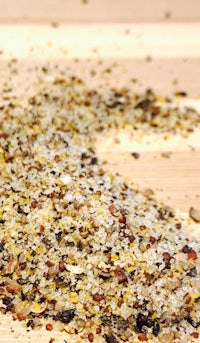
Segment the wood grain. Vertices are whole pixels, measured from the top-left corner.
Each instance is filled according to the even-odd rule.
[[[171,95],[174,91],[186,90],[191,98],[200,96],[199,80],[200,60],[200,23],[196,23],[150,24],[111,24],[85,25],[77,24],[63,25],[55,29],[47,25],[20,24],[0,25],[0,62],[1,82],[4,74],[6,80],[6,68],[9,61],[14,58],[18,60],[17,66],[18,70],[18,75],[12,75],[12,79],[18,79],[20,84],[20,77],[27,73],[26,69],[33,69],[34,62],[39,65],[51,63],[64,70],[70,68],[88,80],[89,70],[95,70],[99,79],[89,77],[91,87],[100,81],[104,82],[110,79],[113,84],[119,86],[130,85],[130,78],[136,81],[132,86],[135,91],[141,91],[152,86],[157,93]],[[110,75],[103,73],[108,67],[113,71]],[[37,76],[32,72],[34,79]]]
[[[141,152],[139,158],[135,159],[130,152],[125,151],[119,152],[105,152],[100,154],[100,157],[107,161],[108,161],[107,167],[115,171],[134,184],[139,185],[141,189],[151,188],[155,193],[157,198],[161,201],[184,212],[189,212],[189,207],[194,207],[199,208],[200,200],[200,177],[200,166],[197,162],[200,158],[200,150],[198,151],[192,151],[172,152],[167,159],[160,151],[150,152]]]
[[[148,87],[153,87],[157,92],[170,95],[177,90],[189,90],[189,104],[195,96],[195,106],[199,107],[200,33],[200,24],[196,22],[190,23],[158,24],[127,24],[127,21],[164,21],[164,11],[173,10],[172,19],[190,21],[198,20],[200,15],[200,2],[193,0],[184,4],[180,0],[168,1],[149,1],[146,8],[141,6],[139,11],[133,11],[133,6],[139,6],[139,1],[123,1],[115,2],[116,6],[111,12],[111,1],[103,0],[99,2],[91,0],[87,6],[77,0],[73,0],[76,6],[72,6],[72,0],[66,1],[49,1],[47,6],[47,1],[0,1],[0,5],[3,10],[0,14],[0,21],[5,23],[0,26],[0,87],[7,87],[12,86],[12,91],[7,94],[7,102],[14,94],[23,98],[37,90],[38,77],[34,66],[42,67],[48,65],[50,69],[57,65],[57,73],[63,70],[80,75],[93,87],[102,82],[117,86],[131,85],[133,89],[141,91]],[[161,137],[150,137],[146,140],[137,141],[130,135],[115,132],[108,137],[101,137],[97,145],[98,158],[109,161],[107,166],[118,172],[142,188],[151,187],[159,199],[183,211],[188,212],[190,206],[200,208],[200,133],[186,139],[179,137],[166,143]],[[15,322],[10,318],[0,316],[0,343],[31,343],[36,341],[48,343],[51,338],[56,338],[55,343],[64,343],[65,339],[72,342],[65,333],[49,332],[42,330],[27,332],[19,322]],[[108,20],[126,22],[126,24],[110,25],[63,25],[55,29],[49,25],[32,25],[33,22],[49,22],[53,20],[74,21],[78,19],[81,22]],[[30,21],[30,25],[4,24],[12,21]],[[139,152],[140,158],[135,160],[130,152]],[[95,68],[97,75],[91,79],[90,71]],[[163,157],[162,151],[171,152],[169,158]],[[113,67],[112,73],[108,75],[104,71],[109,67]],[[135,83],[130,83],[131,78],[137,79]],[[149,61],[145,60],[148,55],[153,58]],[[17,57],[18,61],[12,59]],[[9,76],[12,69],[13,73]]]
[[[76,22],[81,23],[91,22],[95,23],[100,22],[126,22],[153,22],[157,21],[162,22],[187,22],[198,21],[200,18],[200,4],[199,0],[181,1],[183,0],[119,0],[115,1],[111,0],[89,0],[84,5],[84,1],[80,0],[33,0],[35,1],[20,0],[14,1],[0,0],[0,21],[7,22],[44,23],[44,22],[49,23],[53,22],[62,23]]]
[[[1,58],[8,58],[12,55],[19,58],[28,58],[43,59],[73,58],[77,57],[81,59],[86,58],[112,58],[119,59],[123,58],[138,59],[149,57],[153,58],[180,58],[184,60],[200,58],[200,22],[195,22],[191,23],[160,23],[114,24],[64,24],[58,28],[54,28],[46,24],[40,24],[36,25],[32,24],[4,24],[0,25],[0,49],[3,52]]]

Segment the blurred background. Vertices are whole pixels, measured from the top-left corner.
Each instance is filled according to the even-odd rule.
[[[19,0],[15,1],[9,0],[1,0],[0,3],[1,7],[0,18],[2,22],[6,22],[10,21],[15,22],[36,22],[49,23],[50,21],[60,23],[79,22],[83,23],[110,22],[133,22],[170,22],[182,22],[180,21],[189,22],[199,21],[200,17],[200,0],[114,0],[41,0]]]

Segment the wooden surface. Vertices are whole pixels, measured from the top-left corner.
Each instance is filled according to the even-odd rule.
[[[190,22],[200,20],[200,0],[194,0],[187,1],[179,0],[41,0],[19,0],[15,1],[9,0],[0,0],[0,20],[4,22],[12,21],[17,22],[22,22],[49,23],[53,22],[62,23],[76,22],[80,23],[93,22],[110,22],[153,22],[157,21],[162,22],[175,22],[179,21]]]
[[[155,146],[155,149],[148,151],[148,146],[145,150],[143,145],[135,144],[133,138],[126,149],[123,144],[121,148],[119,143],[111,143],[109,149],[108,149],[101,145],[99,149],[99,157],[108,161],[108,167],[124,176],[128,181],[132,181],[135,185],[139,184],[142,189],[150,188],[154,190],[157,198],[167,204],[184,212],[188,212],[191,206],[199,208],[200,202],[200,163],[200,148],[193,150],[185,146],[182,151],[177,151],[173,144],[173,140],[168,145],[168,149],[159,149],[158,142]],[[139,158],[135,159],[130,153],[135,152],[139,153]],[[150,137],[149,140],[150,141],[155,139]],[[180,145],[183,144],[180,139]],[[118,145],[119,150],[116,149]]]
[[[35,91],[38,80],[33,65],[58,65],[58,70],[65,70],[70,68],[72,72],[85,78],[93,86],[100,82],[108,82],[118,86],[128,85],[131,78],[137,79],[133,87],[137,90],[143,90],[148,87],[152,87],[159,93],[171,95],[175,91],[184,90],[189,92],[189,102],[199,108],[200,84],[200,25],[197,21],[200,15],[200,2],[194,0],[186,3],[186,10],[183,11],[182,1],[148,1],[158,5],[158,11],[152,11],[150,6],[146,8],[140,6],[140,11],[135,13],[124,6],[122,15],[120,11],[122,4],[138,4],[138,1],[119,1],[111,14],[111,18],[115,21],[140,21],[140,23],[121,23],[109,25],[101,23],[97,25],[67,24],[55,28],[50,25],[32,24],[31,22],[50,22],[54,19],[64,21],[75,21],[77,8],[80,13],[78,20],[83,21],[109,21],[108,10],[113,2],[102,0],[103,7],[96,1],[91,1],[87,6],[76,0],[77,6],[76,11],[73,6],[71,14],[62,11],[63,1],[49,1],[48,13],[43,10],[47,2],[7,1],[0,1],[0,6],[5,10],[0,13],[0,47],[0,81],[1,87],[12,85],[14,89],[8,97],[16,94],[22,97]],[[97,151],[100,158],[108,161],[107,166],[118,172],[130,181],[138,184],[143,188],[151,187],[159,199],[185,212],[192,206],[200,209],[200,136],[198,132],[186,139],[174,137],[165,142],[162,137],[149,136],[139,141],[125,132],[115,132],[97,143]],[[56,338],[55,343],[64,343],[65,334],[42,331],[27,332],[19,322],[13,322],[11,318],[5,317],[0,317],[0,343],[11,343],[18,342],[23,343],[39,341],[46,343],[52,338]],[[163,18],[165,11],[173,9],[175,21],[185,20],[185,23],[166,23]],[[89,74],[94,67],[98,75],[90,81]],[[130,152],[140,152],[140,159],[134,159]],[[163,23],[143,24],[141,20],[148,21],[163,21]],[[114,67],[111,75],[106,75],[105,70],[110,66]],[[7,79],[11,69],[15,71],[11,78]],[[163,151],[170,152],[169,158],[164,157]],[[93,9],[94,3],[99,7],[99,11]],[[25,24],[11,24],[11,20]],[[65,2],[72,7],[72,1]],[[30,24],[24,23],[30,20]]]

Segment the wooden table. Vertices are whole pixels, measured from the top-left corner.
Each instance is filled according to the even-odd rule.
[[[14,93],[22,97],[35,92],[38,79],[33,67],[35,65],[41,66],[49,63],[50,67],[57,64],[60,71],[70,67],[72,72],[82,76],[92,86],[105,81],[112,85],[125,86],[129,85],[139,92],[151,87],[159,94],[171,96],[175,91],[187,91],[189,95],[186,102],[200,108],[200,1],[192,0],[184,4],[178,0],[163,1],[157,0],[140,1],[122,0],[118,1],[106,0],[92,0],[87,4],[77,0],[69,0],[65,2],[60,0],[42,1],[8,1],[0,0],[0,84],[3,88],[6,82],[14,87]],[[96,148],[100,159],[108,161],[107,166],[143,188],[152,188],[159,199],[181,211],[188,213],[190,206],[200,209],[200,132],[191,135],[187,138],[179,137],[172,137],[165,141],[160,137],[152,135],[137,141],[131,134],[123,131],[108,134],[103,144],[97,141]],[[7,317],[0,317],[0,343],[10,343],[17,342],[24,343],[37,341],[47,343],[51,337],[56,338],[56,342],[64,342],[65,335],[60,333],[49,333],[44,330],[27,333],[20,322],[14,322]],[[97,77],[90,78],[90,69],[96,69]],[[140,158],[134,159],[131,152],[136,152],[140,153]],[[14,72],[12,78],[8,79],[11,68]],[[111,75],[105,71],[112,67]],[[170,152],[169,159],[163,152]],[[135,79],[135,83],[130,83],[130,79]]]

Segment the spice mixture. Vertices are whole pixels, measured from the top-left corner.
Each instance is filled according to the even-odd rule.
[[[121,178],[106,171],[98,160],[93,147],[96,135],[113,127],[124,127],[129,124],[137,130],[163,132],[192,132],[200,123],[200,116],[195,110],[188,108],[177,109],[166,102],[164,108],[158,105],[155,95],[151,90],[140,96],[126,89],[89,90],[80,79],[74,78],[57,78],[52,83],[44,85],[38,95],[31,97],[26,105],[16,101],[0,107],[0,276],[0,308],[2,313],[12,313],[13,317],[25,322],[27,327],[33,328],[41,325],[42,319],[46,320],[46,328],[49,332],[55,328],[61,328],[74,335],[81,334],[91,343],[100,335],[106,343],[147,341],[154,340],[160,342],[191,342],[199,336],[198,328],[200,324],[200,251],[199,242],[191,239],[185,234],[181,223],[171,208],[159,205],[152,197],[130,188]]]

